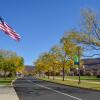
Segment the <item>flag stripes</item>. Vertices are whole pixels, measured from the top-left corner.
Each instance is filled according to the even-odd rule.
[[[2,18],[0,18],[0,22],[1,20],[0,25],[0,29],[3,31],[9,36],[15,40],[19,41],[20,39],[21,38],[19,34],[14,31],[7,23],[2,20]]]

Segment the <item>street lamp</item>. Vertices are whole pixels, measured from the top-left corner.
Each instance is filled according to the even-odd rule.
[[[80,79],[80,47],[78,45],[77,49],[78,47],[78,76],[79,74],[78,84],[82,83],[81,82]]]
[[[78,50],[77,55],[74,56],[74,64],[77,65],[78,65],[78,77],[79,75],[78,80],[78,84],[80,84],[80,46],[77,47]]]

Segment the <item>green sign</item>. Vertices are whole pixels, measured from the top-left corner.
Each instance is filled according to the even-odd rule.
[[[77,65],[79,64],[79,59],[77,55],[75,55],[74,58],[74,64]]]

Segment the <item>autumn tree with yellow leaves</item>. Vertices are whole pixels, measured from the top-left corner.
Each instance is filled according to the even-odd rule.
[[[6,78],[8,72],[10,76],[15,76],[16,74],[16,72],[22,73],[22,72],[24,69],[24,61],[23,57],[18,56],[15,52],[4,50],[0,50],[0,71],[3,72],[4,72],[4,77]]]

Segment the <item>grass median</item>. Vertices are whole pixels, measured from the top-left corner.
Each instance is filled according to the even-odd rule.
[[[77,77],[74,77],[70,79],[68,77],[68,81],[67,79],[64,81],[63,82],[61,78],[57,78],[57,76],[54,81],[51,77],[50,79],[46,78],[40,78],[40,79],[52,82],[57,83],[58,83],[71,86],[77,87],[90,89],[95,90],[100,90],[100,82],[99,84],[100,81],[98,80],[96,81],[96,78],[94,79],[95,81],[88,81],[86,79],[84,80],[85,79],[81,80],[81,82],[79,85],[78,82]],[[91,77],[91,80],[94,78],[92,77]],[[87,76],[87,78],[88,78],[88,77]]]
[[[17,79],[14,77],[10,78],[5,78],[7,79],[3,78],[0,78],[0,85],[11,85],[12,80]]]

